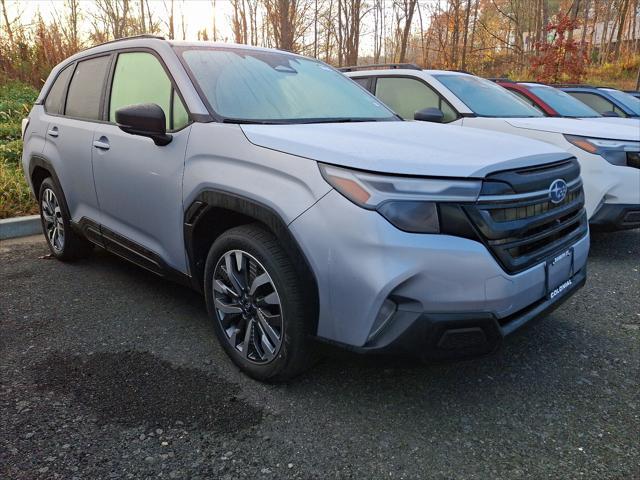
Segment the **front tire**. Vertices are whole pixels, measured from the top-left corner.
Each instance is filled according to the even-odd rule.
[[[42,228],[49,248],[53,256],[62,261],[70,261],[85,257],[90,254],[93,248],[93,244],[77,234],[72,228],[69,213],[60,187],[49,177],[44,180],[40,187],[38,198]]]
[[[286,381],[300,374],[311,365],[313,355],[311,341],[309,310],[305,305],[303,292],[306,287],[297,274],[290,259],[273,234],[258,224],[233,228],[222,234],[213,244],[208,255],[205,268],[205,294],[208,311],[213,321],[216,334],[225,351],[242,371],[260,381]]]

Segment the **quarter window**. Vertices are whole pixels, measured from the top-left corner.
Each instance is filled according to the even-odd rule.
[[[187,112],[179,97],[173,89],[171,82],[162,65],[154,55],[144,52],[121,53],[118,58],[114,74],[109,107],[109,120],[115,123],[115,112],[120,108],[131,105],[145,103],[154,103],[161,107],[165,113],[167,130],[179,130],[188,124],[189,120]]]
[[[68,66],[59,73],[48,93],[44,105],[45,111],[48,113],[57,115],[63,113],[64,105],[65,93],[69,78],[73,71],[73,66]]]
[[[110,56],[103,56],[79,62],[73,74],[69,88],[65,113],[68,116],[91,120],[100,120],[100,108],[104,84],[108,69]]]
[[[439,108],[444,114],[443,122],[450,122],[457,119],[457,114],[449,104],[445,101],[430,87],[420,81],[408,78],[398,77],[382,77],[377,79],[376,84],[376,96],[404,119],[413,121],[415,112],[427,108]]]
[[[363,77],[361,78],[352,78],[352,80],[353,80],[364,88],[368,90],[369,90],[370,86],[370,82],[371,78],[369,77]]]

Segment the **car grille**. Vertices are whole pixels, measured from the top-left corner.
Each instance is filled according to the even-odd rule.
[[[574,159],[536,169],[516,170],[496,173],[484,180],[489,183],[497,181],[509,185],[510,193],[495,195],[481,195],[476,204],[463,206],[478,235],[507,272],[514,273],[536,264],[569,247],[588,232],[587,218],[584,208],[584,195],[579,174],[579,167]],[[557,204],[550,202],[549,187],[553,181],[562,178],[568,186],[566,197]]]

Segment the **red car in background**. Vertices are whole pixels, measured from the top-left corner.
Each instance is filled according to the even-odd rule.
[[[564,92],[555,88],[541,83],[529,82],[516,82],[506,79],[490,79],[507,89],[526,102],[539,110],[547,116],[556,117],[587,118],[596,118],[601,116],[598,112]]]
[[[600,122],[624,124],[628,125],[630,121],[640,125],[637,119],[621,118],[614,111],[601,113],[564,91],[545,84],[533,82],[516,82],[505,79],[491,79],[498,84],[507,89],[522,100],[536,108],[549,117],[560,117],[586,119]]]

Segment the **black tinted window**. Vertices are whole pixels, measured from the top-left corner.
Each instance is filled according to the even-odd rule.
[[[103,89],[109,63],[109,55],[79,62],[76,68],[71,81],[68,94],[65,114],[69,116],[94,120],[100,119],[100,106]]]
[[[64,96],[69,77],[73,70],[72,66],[68,66],[60,72],[48,93],[44,105],[45,109],[48,113],[55,114],[61,114],[64,106]]]
[[[352,78],[355,82],[359,84],[366,89],[369,90],[370,78],[371,77],[366,77],[362,78]]]

